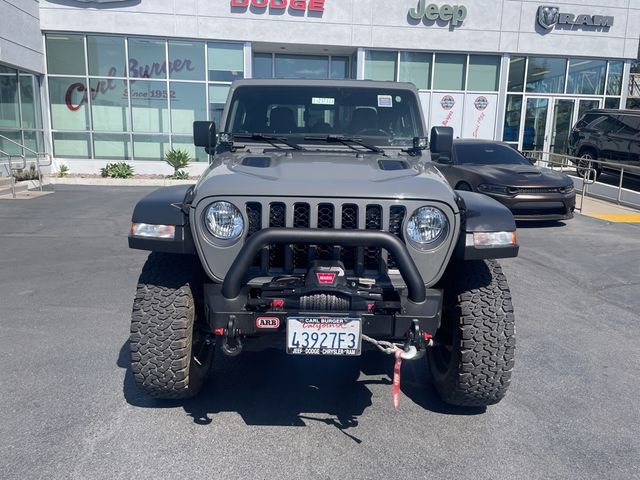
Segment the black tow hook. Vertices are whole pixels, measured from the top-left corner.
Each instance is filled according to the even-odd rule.
[[[433,341],[431,335],[421,331],[418,319],[414,319],[412,325],[407,333],[407,339],[405,343],[405,352],[408,352],[415,348],[416,352],[415,355],[410,359],[415,360],[422,358],[426,353],[427,347],[433,346]]]
[[[230,318],[222,340],[221,349],[224,354],[229,357],[234,357],[238,356],[242,353],[243,347],[241,339],[239,335],[240,332],[235,328],[235,316],[232,315]]]

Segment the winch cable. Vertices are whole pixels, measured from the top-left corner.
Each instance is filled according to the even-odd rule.
[[[395,356],[392,391],[393,406],[395,411],[399,410],[401,377],[401,372],[402,360],[413,360],[423,357],[419,353],[415,346],[411,346],[405,347],[404,345],[381,340],[377,340],[362,334],[362,339],[367,342],[372,344],[384,353]],[[432,346],[432,340],[430,340],[428,346]]]

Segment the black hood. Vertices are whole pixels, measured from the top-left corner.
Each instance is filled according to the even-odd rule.
[[[463,170],[473,173],[482,178],[484,183],[507,186],[528,187],[560,187],[572,184],[571,180],[567,175],[547,169],[542,168],[530,165],[517,165],[505,164],[503,165],[458,165],[457,167]]]

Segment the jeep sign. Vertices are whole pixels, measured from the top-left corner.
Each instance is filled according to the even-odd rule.
[[[561,12],[558,7],[548,6],[540,6],[537,13],[537,21],[540,26],[547,30],[551,30],[554,26],[559,25],[577,26],[580,27],[584,26],[610,28],[614,25],[614,16],[592,15],[580,14],[578,15]]]
[[[425,0],[419,0],[417,7],[410,9],[409,16],[414,19],[419,20],[425,19],[431,21],[435,21],[439,20],[445,22],[449,22],[454,27],[458,26],[466,19],[468,11],[466,7],[462,5],[453,5],[445,4],[441,6],[434,4],[427,4]]]

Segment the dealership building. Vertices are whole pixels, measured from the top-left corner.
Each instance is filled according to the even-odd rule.
[[[570,3],[541,3],[529,0],[459,0],[453,4],[431,0],[0,0],[0,151],[11,154],[19,149],[9,138],[33,150],[50,152],[59,163],[67,163],[73,172],[95,172],[107,162],[126,160],[140,173],[168,173],[160,161],[170,148],[185,148],[205,167],[206,153],[192,146],[191,128],[193,120],[219,120],[232,81],[244,78],[287,78],[393,80],[414,83],[419,90],[423,111],[429,125],[451,125],[459,137],[504,140],[524,149],[563,152],[571,126],[584,111],[598,107],[617,108],[625,105],[631,61],[637,58],[640,29],[640,0],[581,1]]]

